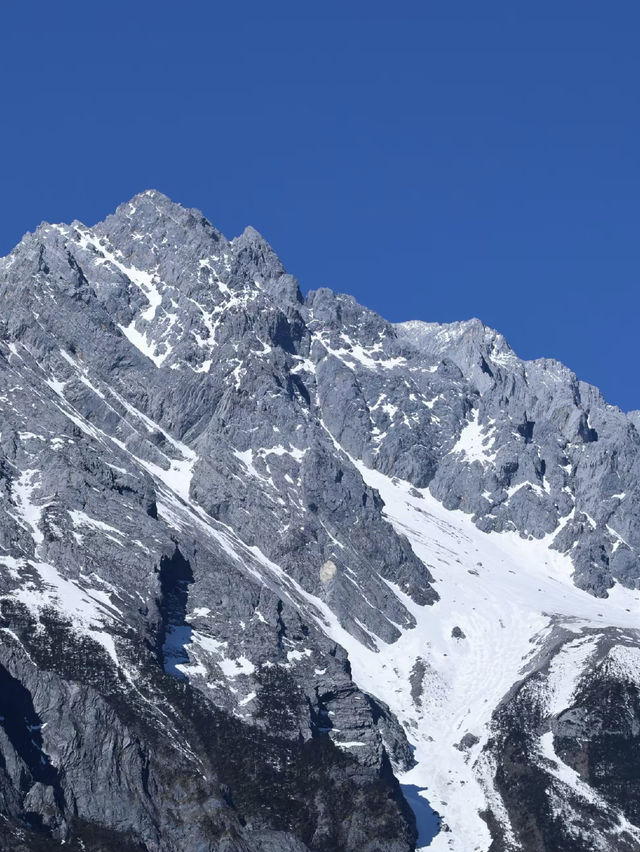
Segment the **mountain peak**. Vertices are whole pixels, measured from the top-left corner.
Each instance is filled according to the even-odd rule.
[[[185,224],[191,224],[195,222],[206,223],[210,228],[214,228],[201,211],[195,208],[186,208],[179,203],[174,201],[165,194],[155,189],[149,189],[135,195],[128,201],[118,206],[113,214],[104,221],[108,221],[113,217],[130,220],[134,224],[142,223],[146,224],[159,219],[168,219]]]
[[[416,848],[415,826],[391,771],[400,774],[419,818],[427,809],[423,789],[449,829],[435,844],[452,852],[491,848],[513,834],[513,849],[534,852],[537,837],[550,838],[548,848],[621,850],[620,826],[637,821],[637,786],[623,784],[639,726],[640,424],[637,413],[626,417],[556,364],[520,361],[500,335],[480,322],[391,324],[350,297],[320,288],[305,301],[266,240],[251,226],[230,242],[197,212],[148,189],[94,227],[45,225],[0,265],[0,745],[3,852],[23,852],[64,841],[66,848],[212,849],[226,836],[247,852],[380,849],[408,852]],[[603,800],[601,779],[613,777],[616,799]]]
[[[239,240],[243,240],[246,242],[267,242],[260,232],[251,225],[247,225],[240,236],[234,239]]]
[[[140,192],[133,196],[129,203],[134,203],[137,201],[144,199],[148,199],[159,203],[174,204],[181,206],[177,202],[173,202],[167,195],[154,188],[150,188]]]

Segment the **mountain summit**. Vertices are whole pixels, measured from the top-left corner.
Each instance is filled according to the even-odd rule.
[[[427,845],[435,851],[640,850],[638,739],[640,724],[640,439],[637,413],[624,414],[557,361],[520,361],[501,335],[477,321],[390,324],[349,297],[323,288],[304,297],[267,242],[252,228],[229,241],[203,216],[152,190],[138,195],[97,226],[43,224],[0,263],[0,836],[6,851],[193,852],[405,852]]]

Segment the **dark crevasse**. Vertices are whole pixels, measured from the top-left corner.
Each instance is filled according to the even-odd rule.
[[[163,667],[167,673],[180,678],[186,677],[180,666],[189,663],[186,647],[191,641],[192,629],[186,620],[189,589],[194,580],[190,563],[176,547],[171,557],[162,557],[159,570],[160,590],[161,594],[159,607],[162,620],[159,641],[160,654]]]

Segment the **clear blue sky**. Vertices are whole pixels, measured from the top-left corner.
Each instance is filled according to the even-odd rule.
[[[477,2],[248,2],[47,2],[3,3],[0,18],[1,159],[0,253],[5,253],[42,220],[95,222],[137,192],[154,186],[187,206],[197,206],[229,237],[251,223],[265,235],[306,290],[322,285],[349,292],[393,321],[414,318],[441,322],[476,316],[502,331],[521,357],[557,356],[622,408],[640,408],[638,337],[640,243],[640,2],[625,2]]]

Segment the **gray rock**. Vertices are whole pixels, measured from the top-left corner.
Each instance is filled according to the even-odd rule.
[[[577,585],[603,597],[615,581],[634,589],[640,582],[640,438],[637,412],[625,415],[558,362],[519,360],[502,337],[476,320],[448,325],[387,322],[352,299],[323,288],[305,297],[264,239],[251,228],[230,242],[196,210],[186,210],[154,190],[137,196],[97,226],[43,224],[0,263],[0,674],[32,726],[43,725],[33,745],[20,716],[0,727],[0,808],[11,850],[44,848],[150,850],[411,850],[415,841],[415,823],[393,774],[414,760],[404,729],[381,699],[363,693],[352,679],[349,657],[326,625],[375,651],[415,625],[414,605],[428,607],[437,600],[432,575],[386,518],[383,501],[362,479],[360,464],[429,491],[447,508],[467,512],[480,529],[548,539],[573,560]],[[410,676],[414,705],[426,701],[428,650]]]

